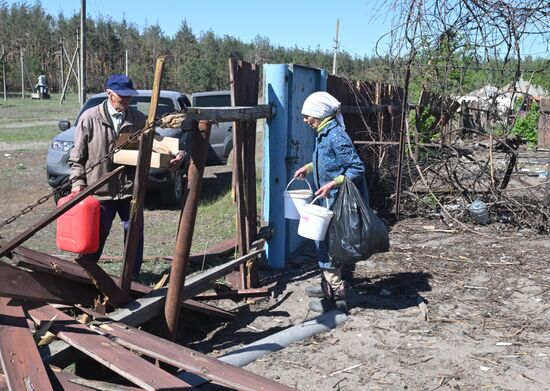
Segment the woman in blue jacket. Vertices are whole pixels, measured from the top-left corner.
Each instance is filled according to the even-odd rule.
[[[328,198],[329,209],[332,209],[340,188],[346,178],[353,181],[368,205],[368,196],[364,164],[358,155],[352,141],[346,132],[341,110],[341,103],[331,95],[325,92],[314,92],[304,102],[302,110],[304,122],[316,132],[316,140],[311,162],[295,171],[294,177],[304,179],[307,174],[311,173],[317,190],[314,195]],[[342,278],[341,266],[338,261],[329,257],[328,233],[323,241],[316,241],[319,265],[322,272],[321,285],[305,289],[309,296],[318,297],[309,302],[309,309],[318,312],[325,312],[335,308],[347,313],[346,295],[347,291],[347,284]]]

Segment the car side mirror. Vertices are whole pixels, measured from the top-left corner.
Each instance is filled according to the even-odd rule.
[[[70,128],[71,124],[70,125],[70,121],[66,120],[60,120],[58,123],[58,127],[60,131],[64,131]]]

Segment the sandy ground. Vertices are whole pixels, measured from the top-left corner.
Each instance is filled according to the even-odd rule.
[[[547,276],[550,270],[547,254],[550,248],[549,238],[529,231],[513,230],[503,224],[495,223],[485,226],[451,227],[438,220],[407,219],[392,226],[390,252],[376,255],[358,264],[351,280],[350,311],[345,321],[335,328],[266,355],[245,366],[249,370],[301,390],[331,391],[337,390],[550,390],[550,280]],[[217,305],[235,310],[238,315],[236,321],[225,322],[209,317],[202,319],[185,319],[187,345],[217,357],[272,334],[314,318],[315,314],[308,312],[304,288],[318,281],[318,269],[306,250],[302,255],[289,260],[284,271],[261,270],[262,284],[275,288],[273,297],[251,304],[220,301]],[[0,155],[0,194],[2,201],[2,220],[48,191],[44,174],[44,150],[4,151]],[[9,238],[12,232],[3,228],[0,235]]]

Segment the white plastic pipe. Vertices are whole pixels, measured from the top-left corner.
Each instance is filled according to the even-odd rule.
[[[284,348],[297,341],[305,339],[333,328],[347,319],[345,314],[337,310],[333,310],[314,319],[304,322],[252,343],[244,347],[228,353],[218,358],[219,360],[237,367],[243,367],[262,356]]]

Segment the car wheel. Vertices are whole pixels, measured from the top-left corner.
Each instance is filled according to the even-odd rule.
[[[160,192],[161,201],[163,205],[174,207],[180,207],[183,199],[186,183],[185,173],[184,170],[180,169],[176,171],[174,180],[172,184],[165,189],[162,189]]]

